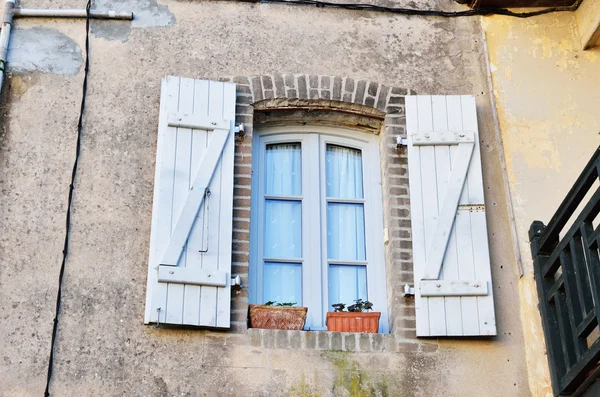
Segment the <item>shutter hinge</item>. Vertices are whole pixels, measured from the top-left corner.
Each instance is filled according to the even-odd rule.
[[[241,288],[242,285],[241,278],[239,275],[235,275],[237,276],[231,278],[231,286],[233,287],[237,287]]]
[[[238,126],[234,127],[234,132],[237,134],[241,133],[243,136],[244,131],[244,127],[243,123],[240,123]]]
[[[241,143],[243,140],[245,135],[245,131],[243,123],[241,123],[237,126],[234,126],[234,136],[236,140],[236,142]]]
[[[401,136],[397,136],[396,138],[397,148],[400,148],[402,146],[407,146],[408,144],[407,138],[402,138]]]
[[[404,287],[404,291],[403,296],[406,297],[414,296],[415,292],[415,291],[414,287],[412,287],[408,284],[407,283]]]

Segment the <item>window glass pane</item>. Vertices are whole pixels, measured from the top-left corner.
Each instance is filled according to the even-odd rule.
[[[269,195],[277,195],[298,196],[302,194],[301,185],[301,143],[286,143],[284,144],[272,144],[266,146],[266,157],[265,176],[266,180],[265,193]]]
[[[287,263],[278,263],[266,262],[264,266],[264,297],[265,303],[269,301],[275,301],[279,303],[296,303],[295,306],[302,306],[302,268],[301,264]]]
[[[363,198],[362,159],[360,150],[331,145],[327,145],[326,150],[326,181],[327,197],[338,198]]]
[[[302,231],[301,216],[302,206],[300,201],[265,200],[265,219],[264,242],[264,256],[271,258],[302,258],[302,244],[301,235]]]
[[[365,236],[364,213],[363,204],[332,203],[328,203],[327,212],[328,236],[328,258],[338,260],[366,260],[365,247]]]
[[[329,265],[329,303],[330,311],[333,311],[332,304],[343,303],[347,306],[353,304],[355,300],[360,299],[367,300],[367,289],[366,266]]]

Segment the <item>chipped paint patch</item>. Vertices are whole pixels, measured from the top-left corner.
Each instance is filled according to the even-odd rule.
[[[53,29],[38,27],[28,29],[16,29],[11,37],[11,41],[8,56],[8,63],[10,70],[18,72],[39,71],[45,73],[51,73],[65,75],[72,75],[77,73],[81,68],[83,61],[81,49],[72,39],[57,30]]]
[[[175,16],[171,13],[166,5],[159,5],[156,0],[96,0],[94,9],[101,10],[125,11],[134,13],[134,21],[93,21],[92,26],[92,32],[95,36],[104,38],[108,40],[115,40],[126,41],[128,38],[133,28],[147,28],[175,25]]]

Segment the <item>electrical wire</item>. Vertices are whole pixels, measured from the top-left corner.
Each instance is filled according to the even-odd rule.
[[[336,3],[314,0],[224,0],[235,2],[250,3],[283,4],[303,6],[312,6],[320,8],[331,8],[381,12],[406,15],[425,16],[433,16],[450,18],[474,16],[486,16],[497,15],[520,18],[527,18],[555,12],[574,11],[577,6],[567,7],[553,7],[535,11],[527,12],[514,12],[507,9],[490,9],[484,8],[472,9],[461,11],[451,11],[429,10],[405,8],[389,7],[366,4],[340,3]]]
[[[71,179],[67,204],[66,219],[66,223],[62,261],[60,269],[56,302],[55,313],[53,324],[46,385],[44,396],[50,397],[49,388],[53,372],[54,350],[58,327],[58,319],[61,307],[62,287],[68,251],[69,239],[71,223],[71,210],[73,198],[74,186],[77,171],[80,152],[82,132],[83,117],[85,106],[89,65],[89,43],[90,17],[91,0],[88,0],[86,6],[86,29],[85,48],[86,56],[85,61],[81,103],[77,128],[77,135],[74,161],[71,175]]]

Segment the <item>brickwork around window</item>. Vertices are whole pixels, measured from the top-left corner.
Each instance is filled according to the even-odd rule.
[[[406,148],[397,148],[397,137],[406,138],[405,96],[416,93],[409,90],[351,78],[297,74],[282,74],[244,77],[225,77],[218,80],[234,82],[237,88],[236,124],[244,123],[244,132],[236,137],[234,180],[233,251],[232,275],[241,275],[243,288],[232,293],[232,329],[245,336],[214,336],[221,339],[242,338],[254,346],[266,348],[280,348],[355,351],[386,351],[390,352],[413,351],[437,351],[437,343],[432,340],[416,340],[416,329],[414,299],[403,296],[405,284],[413,285],[412,249]],[[377,114],[384,118],[381,131],[380,146],[384,219],[384,226],[388,231],[389,240],[385,245],[387,295],[391,334],[379,335],[348,334],[332,332],[311,332],[247,329],[248,291],[252,162],[252,136],[255,105],[263,109],[268,108],[270,102],[281,104],[280,97],[291,108],[294,104],[294,99],[298,99],[297,103],[307,104],[307,100],[313,100],[321,106],[329,100],[332,110],[343,108],[367,115]]]

